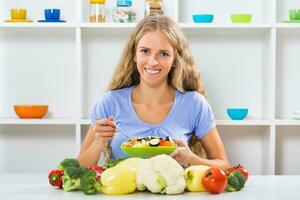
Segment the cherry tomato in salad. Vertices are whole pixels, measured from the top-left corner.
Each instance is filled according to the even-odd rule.
[[[249,173],[243,166],[239,164],[240,165],[237,165],[233,167],[228,168],[226,171],[227,176],[233,171],[240,171],[245,177],[245,181],[249,180],[248,179]]]
[[[203,177],[202,178],[202,183],[206,190],[211,193],[214,194],[218,194],[224,191],[226,187],[227,183],[227,177],[225,173],[225,172],[220,169],[215,167],[210,167],[212,168],[207,169]]]
[[[159,146],[172,146],[172,143],[169,141],[161,140],[159,144]]]

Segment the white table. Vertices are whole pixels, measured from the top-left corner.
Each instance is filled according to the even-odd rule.
[[[281,200],[300,200],[300,176],[250,176],[248,181],[245,187],[242,191],[229,193],[230,192],[225,192],[218,195],[214,195],[207,193],[198,193],[186,192],[180,195],[159,195],[146,192],[138,192],[127,195],[118,195],[114,196],[101,194],[91,195],[85,195],[82,191],[70,192],[65,192],[62,190],[51,187],[48,182],[47,175],[45,174],[0,174],[0,200],[14,200],[18,199],[27,200],[25,199],[31,200],[36,199],[40,200],[45,199],[55,200],[60,199],[72,200],[93,199],[105,199],[109,200],[120,199],[168,199],[172,200],[176,199],[180,200],[189,199],[195,199],[199,200],[204,199],[213,200],[218,199],[227,200],[225,199],[237,200],[252,199],[250,200],[268,199],[272,200],[276,199]]]

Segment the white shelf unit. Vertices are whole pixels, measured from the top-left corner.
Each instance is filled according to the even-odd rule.
[[[46,0],[42,1],[28,0],[23,2],[15,0],[0,0],[0,145],[0,172],[48,172],[51,168],[55,168],[59,161],[66,157],[74,157],[79,153],[81,143],[89,126],[89,114],[94,103],[104,92],[127,39],[136,24],[113,24],[110,15],[115,1],[106,1],[107,23],[99,24],[88,22],[88,0]],[[300,2],[296,0],[248,0],[244,1],[164,0],[167,15],[177,22],[184,32],[186,36],[209,95],[209,100],[214,110],[217,121],[217,126],[226,148],[231,164],[241,163],[247,167],[251,174],[299,174],[300,162],[292,157],[299,154],[300,136],[300,121],[291,119],[291,112],[300,109],[298,104],[300,97],[297,91],[299,70],[300,24],[281,23],[288,18],[288,8],[300,8]],[[23,120],[16,117],[13,110],[13,104],[46,104],[50,105],[48,114],[44,119],[34,120]],[[33,23],[3,23],[9,16],[9,8],[28,8],[28,17],[36,22]],[[62,18],[68,23],[39,23],[35,21],[44,18],[43,13],[44,8],[61,8]],[[249,116],[244,121],[233,121],[228,118],[225,108],[235,106],[249,107]],[[248,24],[231,24],[230,13],[248,12],[253,14],[253,22]],[[191,17],[195,13],[212,13],[216,16],[213,24],[194,24]],[[143,18],[143,0],[135,0],[134,4],[137,11],[138,20]]]

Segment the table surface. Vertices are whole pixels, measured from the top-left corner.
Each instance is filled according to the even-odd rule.
[[[2,200],[13,199],[11,200],[20,199],[24,200],[43,199],[64,199],[68,200],[97,199],[105,199],[109,200],[122,199],[159,199],[182,200],[183,198],[194,199],[204,199],[213,200],[220,199],[224,200],[229,199],[233,200],[250,199],[252,200],[265,199],[291,200],[290,199],[300,200],[300,176],[250,176],[248,181],[242,191],[236,192],[224,192],[218,195],[214,195],[204,192],[188,192],[178,195],[168,195],[154,194],[147,192],[137,192],[126,195],[106,195],[102,194],[90,195],[86,195],[81,191],[65,192],[62,190],[51,187],[48,182],[47,174],[0,174],[0,199]]]

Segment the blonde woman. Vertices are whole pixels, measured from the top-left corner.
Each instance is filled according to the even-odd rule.
[[[115,159],[126,156],[120,147],[121,143],[129,139],[118,131],[121,131],[128,134],[132,137],[139,137],[156,136],[163,137],[170,136],[177,144],[178,148],[171,156],[184,166],[195,165],[205,165],[218,167],[224,170],[229,166],[225,150],[216,128],[213,111],[204,96],[205,92],[202,85],[186,40],[176,24],[169,17],[153,15],[146,17],[137,25],[125,47],[123,54],[116,68],[107,92],[102,97],[94,106],[91,115],[92,124],[87,133],[78,158],[80,164],[87,167],[98,162],[101,155],[109,146],[111,150],[110,156]],[[188,143],[193,135],[197,137],[207,154],[207,158],[200,157],[190,150]]]

